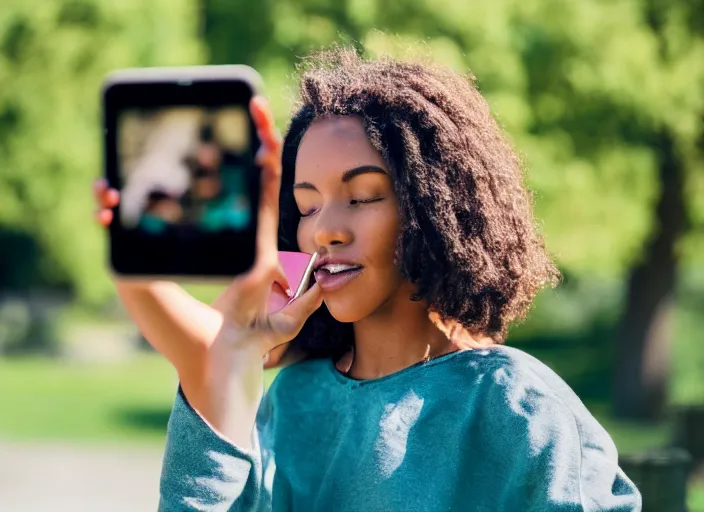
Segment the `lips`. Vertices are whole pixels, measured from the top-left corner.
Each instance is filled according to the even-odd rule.
[[[321,287],[323,291],[332,291],[340,289],[363,273],[364,267],[354,262],[328,258],[324,258],[316,265],[315,278]]]
[[[323,291],[332,291],[340,289],[363,273],[364,268],[359,268],[339,273],[335,274],[331,274],[324,270],[319,270],[315,272],[315,278],[321,287]]]

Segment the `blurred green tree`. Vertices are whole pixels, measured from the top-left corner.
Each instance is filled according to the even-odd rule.
[[[703,190],[704,172],[704,1],[643,0],[640,4],[642,20],[656,42],[655,66],[661,76],[661,96],[664,103],[660,110],[652,114],[654,122],[648,134],[651,149],[655,152],[659,190],[651,233],[645,245],[642,258],[635,262],[628,275],[626,305],[618,330],[619,341],[614,390],[614,400],[617,412],[624,417],[654,419],[662,417],[666,407],[674,299],[679,265],[698,242],[701,250],[702,193],[697,197],[692,193]]]
[[[0,12],[0,273],[0,290],[44,285],[64,287],[84,301],[100,301],[112,292],[105,270],[104,240],[92,219],[93,203],[89,184],[101,174],[100,85],[105,75],[117,67],[194,64],[202,62],[204,54],[198,36],[197,4],[191,0],[120,1],[94,0],[6,0]]]
[[[205,37],[214,63],[243,61],[260,69],[272,93],[272,101],[280,121],[291,106],[292,95],[279,92],[292,85],[292,64],[310,50],[344,40],[372,54],[386,52],[405,58],[420,54],[477,75],[479,87],[529,163],[528,182],[536,194],[536,209],[549,246],[564,271],[587,279],[622,277],[628,282],[623,314],[616,341],[615,403],[618,414],[633,417],[657,417],[665,406],[669,329],[665,329],[679,265],[701,264],[704,260],[704,129],[704,2],[700,0],[615,0],[610,2],[555,0],[495,0],[491,2],[468,2],[464,0],[399,0],[391,3],[378,0],[269,0],[244,8],[239,1],[205,0]]]

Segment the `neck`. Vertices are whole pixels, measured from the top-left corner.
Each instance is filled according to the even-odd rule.
[[[411,302],[404,296],[393,299],[374,314],[354,324],[355,348],[348,375],[353,378],[362,380],[379,378],[399,371],[425,359],[432,358],[455,351],[457,347],[436,326],[428,317],[427,305],[423,302]]]

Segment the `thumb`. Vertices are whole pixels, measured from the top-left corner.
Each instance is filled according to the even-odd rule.
[[[313,286],[297,299],[291,302],[278,312],[268,316],[268,322],[271,333],[271,345],[266,349],[270,350],[279,345],[291,341],[301,330],[305,322],[310,316],[314,312],[322,305],[322,291],[319,284],[316,282]]]

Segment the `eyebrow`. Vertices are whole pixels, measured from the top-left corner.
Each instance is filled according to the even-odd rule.
[[[346,171],[343,173],[341,181],[347,183],[359,175],[369,173],[374,173],[387,174],[386,170],[374,165],[363,165]],[[317,188],[312,184],[308,182],[300,182],[293,185],[293,190],[300,189],[317,190]]]

